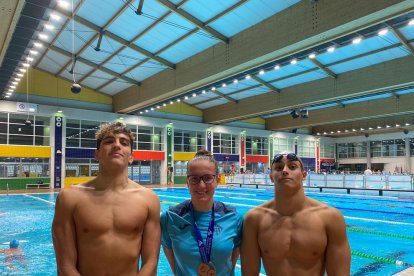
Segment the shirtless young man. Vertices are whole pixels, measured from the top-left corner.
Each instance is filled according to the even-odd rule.
[[[242,275],[247,276],[259,275],[262,258],[266,275],[324,275],[325,271],[329,275],[350,275],[350,249],[346,233],[346,227],[343,215],[339,211],[304,195],[303,182],[307,174],[303,167],[302,160],[293,153],[276,155],[272,162],[270,178],[275,185],[275,198],[249,211],[245,217],[241,253]]]
[[[96,135],[97,139],[96,158],[99,162],[99,171],[98,176],[89,182],[64,189],[60,192],[57,200],[52,229],[53,241],[56,255],[58,275],[118,275],[156,275],[157,266],[160,249],[160,201],[153,191],[139,185],[128,179],[128,165],[133,161],[132,152],[133,134],[122,123],[112,123],[101,127]],[[138,268],[138,262],[141,257],[142,266]]]

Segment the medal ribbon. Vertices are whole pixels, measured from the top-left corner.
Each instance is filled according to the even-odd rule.
[[[198,247],[203,263],[209,263],[210,261],[211,254],[212,244],[214,229],[214,222],[215,218],[214,209],[214,204],[213,202],[213,206],[210,220],[208,228],[206,240],[206,244],[204,245],[202,236],[198,226],[195,220],[195,218],[193,208],[191,203],[190,201],[189,207],[194,223],[194,230]]]

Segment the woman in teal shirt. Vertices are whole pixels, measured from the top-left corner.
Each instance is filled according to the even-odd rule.
[[[187,165],[187,183],[191,196],[191,200],[187,200],[161,213],[162,243],[164,251],[174,275],[180,276],[197,275],[234,275],[234,268],[239,255],[239,250],[241,239],[243,217],[234,208],[214,200],[213,196],[217,186],[218,166],[213,157],[205,150],[200,150],[196,155]]]

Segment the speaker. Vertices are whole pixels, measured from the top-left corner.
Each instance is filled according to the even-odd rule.
[[[406,129],[404,129],[403,132],[404,134],[408,134],[410,132]]]
[[[81,92],[81,86],[79,84],[75,83],[73,83],[71,87],[71,92],[75,94],[77,94]]]
[[[298,111],[296,110],[292,110],[290,113],[290,114],[294,120],[295,119],[298,118],[300,115]]]
[[[367,137],[368,139],[369,135],[368,133],[367,133],[365,133],[365,137]]]

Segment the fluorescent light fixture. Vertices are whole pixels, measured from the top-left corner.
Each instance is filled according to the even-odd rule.
[[[18,85],[18,82],[12,81],[14,82],[10,82],[14,85]]]
[[[55,27],[53,25],[49,24],[45,24],[44,27],[48,30],[53,30]]]
[[[14,78],[14,81],[19,82],[21,79],[22,78]]]
[[[40,39],[45,40],[49,39],[47,38],[49,37],[45,34],[42,33],[38,35]]]
[[[24,68],[19,68],[19,71],[22,72],[26,72],[26,69]]]
[[[155,108],[151,107],[151,111],[155,110],[153,109]]]
[[[170,100],[170,104],[173,104],[175,102],[171,101]]]
[[[138,113],[143,114],[143,112],[141,111]]]
[[[388,28],[387,28],[380,30],[378,33],[378,35],[382,36],[388,33]]]
[[[362,40],[362,38],[360,37],[356,37],[358,38],[354,38],[352,41],[353,44],[359,44]]]
[[[33,55],[37,55],[39,52],[35,50],[29,50],[29,53]]]
[[[30,67],[30,64],[28,63],[23,63],[22,66],[25,67]]]
[[[155,107],[158,109],[161,107],[158,105]]]
[[[29,63],[30,62],[34,60],[32,57],[27,56],[26,59]]]
[[[21,77],[25,76],[23,75],[25,74],[17,73],[16,76]]]
[[[165,103],[163,103],[164,108],[167,104]]]
[[[8,86],[11,88],[9,89],[16,89],[16,86],[12,85]]]
[[[43,47],[43,44],[42,44],[38,42],[34,42],[33,46],[34,44],[34,47],[39,48]]]
[[[177,102],[180,102],[182,100],[178,99],[177,98]]]
[[[51,13],[50,16],[50,18],[56,21],[58,21],[62,18],[60,16],[55,13]]]
[[[59,6],[63,8],[68,8],[70,4],[69,3],[69,2],[61,0],[60,0],[58,1],[57,1]]]
[[[148,113],[150,111],[148,109],[144,111]]]

